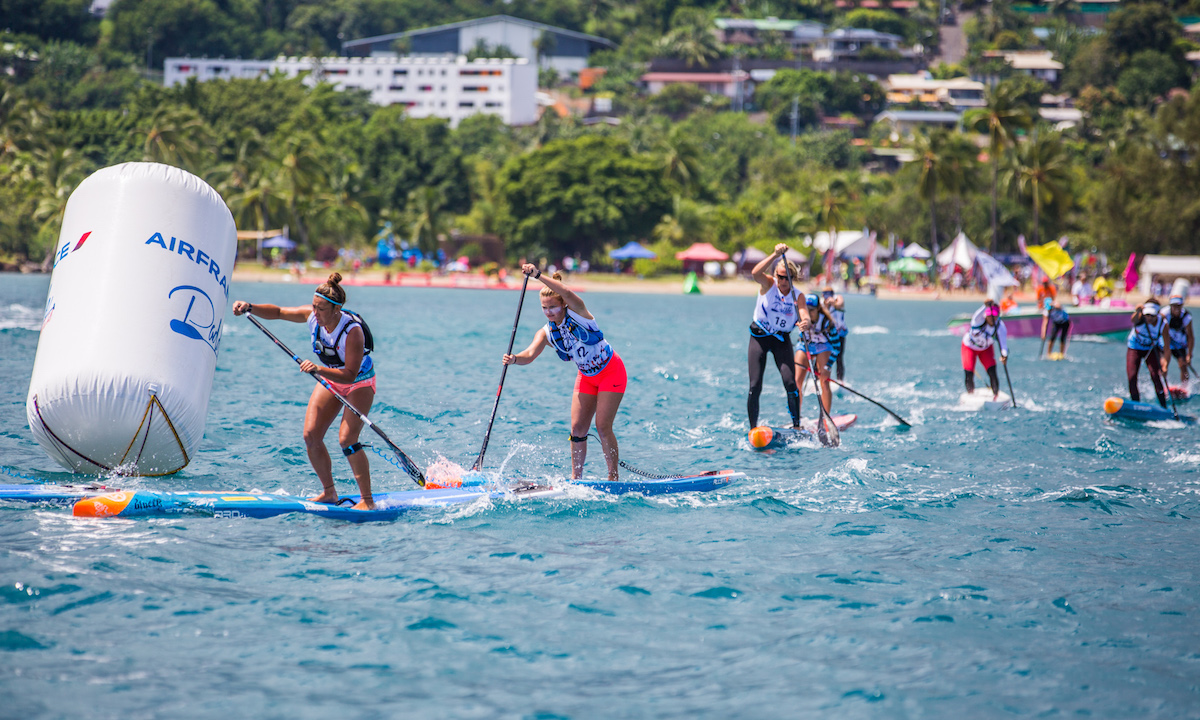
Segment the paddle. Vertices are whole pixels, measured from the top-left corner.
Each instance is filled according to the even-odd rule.
[[[809,336],[806,332],[803,337],[809,361],[809,371],[811,375],[816,393],[816,401],[820,410],[820,414],[817,424],[817,435],[820,442],[827,447],[835,447],[840,445],[840,432],[830,416],[824,405],[820,387],[817,379],[818,371],[813,367],[816,361],[811,351],[811,344]]]
[[[490,436],[497,413],[508,364],[502,364],[502,370],[492,412],[479,453],[472,467],[473,472],[481,469],[490,438]],[[525,274],[508,346],[506,355],[511,354],[523,305],[523,301],[529,281],[529,275]]]
[[[1010,399],[1012,400],[1013,408],[1017,408],[1018,406],[1015,400],[1015,394],[1014,394],[1006,362],[1002,362],[1006,378],[1007,383],[1010,391]]]
[[[905,427],[911,427],[910,423],[896,413],[877,401],[853,389],[835,378],[831,378],[831,381],[863,399],[874,404],[887,412]]]
[[[313,374],[314,378],[370,428],[387,444],[399,460],[399,465],[419,486],[424,487],[425,479],[417,465],[377,426],[364,414],[350,404],[343,396],[336,392],[328,382],[319,375]],[[247,313],[246,317],[299,365],[304,362],[256,319]]]

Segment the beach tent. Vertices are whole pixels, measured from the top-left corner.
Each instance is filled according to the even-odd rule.
[[[918,243],[910,243],[901,251],[900,255],[906,258],[929,259],[932,255],[930,252]]]
[[[277,235],[262,242],[262,248],[280,248],[286,250],[291,250],[296,247],[296,243],[283,235]]]
[[[951,245],[937,255],[937,262],[940,267],[947,268],[952,272],[954,267],[960,268],[965,272],[970,270],[975,263],[978,250],[967,238],[964,233],[960,232],[953,241]]]
[[[871,233],[858,230],[850,231],[837,231],[834,247],[834,252],[839,257],[864,259],[868,257],[873,241]],[[822,231],[814,234],[812,241],[813,248],[822,253],[829,251],[829,232]],[[876,257],[889,257],[890,253],[886,246],[875,243]]]
[[[748,247],[736,252],[733,256],[733,261],[740,267],[747,264],[754,265],[766,257],[767,253],[755,247]]]
[[[890,262],[887,267],[888,271],[894,273],[926,273],[928,268],[925,261],[912,257],[904,257]]]
[[[1141,295],[1149,295],[1152,288],[1152,283],[1156,279],[1164,283],[1169,283],[1179,277],[1193,278],[1200,277],[1200,256],[1182,256],[1146,255],[1142,258],[1139,268],[1141,277],[1135,281]]]
[[[685,250],[674,254],[677,260],[706,262],[715,260],[722,261],[729,259],[729,255],[717,249],[709,243],[701,243],[697,242]]]
[[[657,254],[635,241],[630,241],[629,243],[608,253],[610,258],[621,260],[632,259],[657,259]]]

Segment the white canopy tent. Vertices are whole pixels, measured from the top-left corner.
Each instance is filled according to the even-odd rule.
[[[921,259],[929,259],[932,255],[929,250],[926,249],[918,243],[910,243],[904,247],[900,254],[903,257],[911,257]]]
[[[872,241],[870,233],[859,230],[837,231],[834,247],[835,254],[840,257],[866,258],[869,253]],[[823,254],[828,251],[830,234],[825,231],[814,233],[812,240],[812,247]],[[876,258],[882,258],[891,257],[887,247],[875,242]]]
[[[1155,279],[1165,284],[1169,284],[1174,280],[1181,277],[1186,278],[1194,285],[1200,277],[1200,256],[1181,256],[1145,255],[1138,269],[1140,276],[1138,286],[1139,293],[1145,296],[1150,294]]]
[[[955,238],[951,245],[937,255],[938,266],[952,269],[955,265],[964,271],[969,271],[975,263],[978,250],[961,231]]]

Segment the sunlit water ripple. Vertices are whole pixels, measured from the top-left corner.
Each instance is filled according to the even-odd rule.
[[[1110,340],[1074,344],[1069,362],[1036,362],[1037,340],[1015,340],[1010,369],[1020,410],[983,414],[962,410],[958,339],[945,332],[945,319],[971,305],[849,298],[848,382],[911,420],[909,431],[846,392],[837,409],[861,415],[837,450],[803,446],[768,456],[747,449],[744,408],[749,298],[588,294],[585,299],[628,366],[632,380],[616,426],[626,461],[653,471],[737,467],[749,478],[713,494],[612,498],[578,491],[563,499],[523,503],[491,501],[360,526],[301,516],[255,521],[190,517],[129,521],[76,520],[63,509],[0,507],[0,717],[329,717],[602,717],[1195,717],[1200,710],[1197,579],[1200,449],[1195,428],[1107,423],[1100,402],[1123,389],[1123,345]],[[379,394],[373,416],[397,443],[426,465],[441,457],[469,464],[482,440],[517,297],[503,292],[350,288],[350,305],[367,316],[378,342]],[[299,433],[309,381],[249,323],[228,317],[202,450],[184,473],[126,484],[175,489],[317,490]],[[570,367],[545,354],[537,363],[510,371],[487,460],[513,478],[559,478],[567,468]],[[0,276],[0,337],[8,350],[0,371],[0,461],[10,480],[66,481],[31,438],[23,412],[47,278]],[[258,302],[307,303],[309,289],[285,285],[235,285],[233,296]],[[786,410],[779,382],[768,374],[763,419],[782,424]],[[378,489],[407,489],[409,480],[374,463]],[[527,301],[517,344],[527,343],[542,317]],[[302,325],[271,325],[297,350],[308,346]],[[347,467],[336,464],[343,491],[351,490]],[[588,470],[601,472],[596,448]]]

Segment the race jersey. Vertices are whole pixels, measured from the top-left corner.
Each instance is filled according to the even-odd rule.
[[[765,332],[781,339],[789,333],[798,321],[796,302],[800,292],[794,288],[786,295],[779,292],[778,287],[773,285],[767,292],[758,295],[753,317],[754,322]]]
[[[574,361],[580,373],[586,376],[593,376],[602,371],[614,354],[612,347],[604,337],[595,320],[586,318],[565,307],[565,318],[560,324],[549,322],[544,327],[548,343],[554,348],[560,359]]]
[[[1061,308],[1052,307],[1045,313],[1051,323],[1059,325],[1069,322],[1069,314],[1065,309]]]
[[[836,334],[835,326],[822,314],[818,314],[817,320],[811,323],[808,333],[808,342],[814,345],[825,344],[831,344],[831,336]],[[793,344],[799,349],[804,349],[804,335],[798,333],[799,341]]]
[[[844,309],[831,308],[830,313],[834,320],[833,327],[829,335],[830,342],[836,343],[842,339],[849,333],[845,321],[845,313]]]
[[[1170,316],[1168,319],[1168,328],[1169,332],[1171,349],[1186,349],[1188,344],[1187,335],[1187,328],[1192,324],[1192,317],[1189,310],[1184,310],[1179,317]]]
[[[1156,347],[1165,347],[1165,339],[1167,324],[1165,320],[1159,316],[1143,316],[1143,322],[1132,327],[1127,339],[1127,348],[1136,350],[1148,351]]]
[[[327,331],[318,322],[315,313],[311,313],[307,319],[313,343],[313,350],[320,362],[328,367],[339,368],[345,365],[347,337],[352,326],[361,326],[359,322],[347,312],[343,312],[341,319],[332,331]],[[353,382],[358,382],[375,376],[373,361],[369,354],[364,354],[359,371]]]
[[[1007,340],[1007,330],[1004,322],[998,318],[995,325],[989,325],[986,321],[985,316],[986,306],[977,310],[972,317],[968,332],[964,335],[962,344],[967,347],[979,351],[989,348],[998,340],[1002,355],[1008,355]]]

